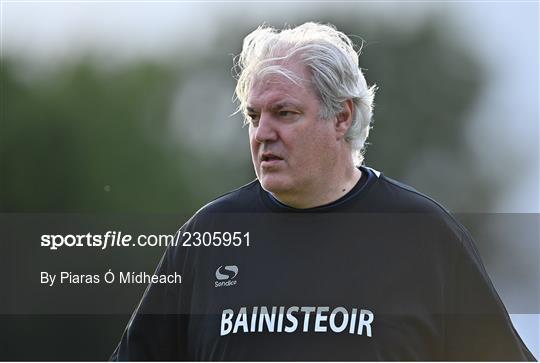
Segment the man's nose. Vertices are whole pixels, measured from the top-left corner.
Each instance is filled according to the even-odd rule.
[[[255,132],[255,138],[257,142],[262,143],[275,141],[278,138],[274,123],[270,116],[270,115],[261,114],[257,128]]]

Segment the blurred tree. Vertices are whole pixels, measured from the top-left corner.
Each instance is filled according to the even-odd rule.
[[[198,182],[191,177],[203,166],[197,156],[198,150],[186,149],[180,141],[168,139],[169,125],[168,121],[173,92],[179,76],[176,69],[162,65],[139,62],[120,69],[104,70],[90,60],[82,59],[78,62],[60,66],[50,74],[32,80],[17,76],[25,71],[17,68],[16,61],[3,59],[2,64],[2,142],[0,146],[1,174],[0,194],[1,210],[5,212],[33,211],[40,212],[55,212],[72,211],[87,212],[142,211],[155,212],[174,211],[191,212],[200,206],[206,191],[195,192]]]

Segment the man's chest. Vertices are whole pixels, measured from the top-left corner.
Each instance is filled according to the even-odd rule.
[[[419,246],[413,246],[407,238],[390,240],[383,234],[378,236],[367,234],[353,238],[346,237],[347,233],[329,233],[320,231],[300,240],[298,234],[268,234],[253,241],[249,248],[199,251],[197,254],[188,328],[189,350],[194,359],[218,359],[237,360],[248,359],[293,360],[312,359],[353,360],[434,359],[442,329],[439,312],[441,304],[440,277],[430,262],[417,256]]]

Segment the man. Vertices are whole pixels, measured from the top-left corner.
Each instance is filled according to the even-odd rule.
[[[217,199],[200,209],[177,233],[178,246],[168,248],[158,268],[157,274],[182,274],[182,285],[150,284],[112,357],[119,360],[535,360],[513,328],[508,316],[483,267],[468,232],[435,201],[361,164],[362,152],[370,126],[374,89],[368,87],[358,65],[358,57],[349,38],[330,26],[309,23],[279,32],[263,26],[246,36],[239,62],[240,72],[236,91],[240,108],[249,124],[249,137],[256,180]]]

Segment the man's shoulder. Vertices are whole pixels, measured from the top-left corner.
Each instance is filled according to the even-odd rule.
[[[411,186],[387,176],[382,173],[370,168],[371,171],[376,175],[377,179],[376,187],[372,189],[370,195],[373,201],[374,206],[382,212],[409,213],[433,213],[450,214],[446,208],[442,204],[426,194],[423,193]]]
[[[393,214],[396,216],[415,216],[420,220],[424,221],[434,227],[437,226],[443,227],[462,239],[470,239],[468,231],[444,205],[430,196],[419,191],[413,187],[402,182],[398,181],[372,169],[377,174],[377,180],[376,187],[371,190],[369,198],[370,210],[376,213]]]

